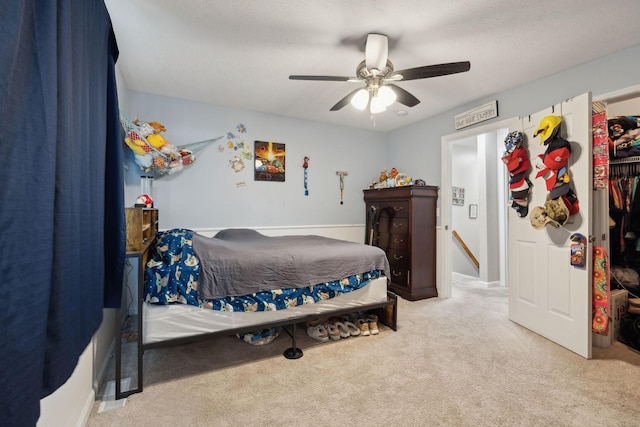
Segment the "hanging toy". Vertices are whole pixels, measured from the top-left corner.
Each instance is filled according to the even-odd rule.
[[[307,196],[309,195],[308,186],[308,178],[307,173],[308,167],[309,157],[305,156],[303,161],[303,165],[302,166],[304,170],[304,186],[305,192],[304,190],[304,195]]]
[[[585,266],[586,237],[579,233],[575,233],[570,236],[571,246],[571,256],[570,261],[572,266],[580,268],[584,268]]]
[[[344,171],[337,171],[336,174],[337,175],[339,176],[340,184],[340,204],[343,205],[344,182],[344,177],[348,175],[348,172]]]
[[[182,170],[183,166],[192,164],[196,158],[196,154],[205,149],[212,143],[222,138],[222,136],[215,138],[183,145],[178,147],[170,143],[161,134],[167,130],[160,122],[146,122],[136,118],[133,122],[120,110],[120,122],[125,134],[124,143],[132,150],[136,164],[147,174],[158,176],[173,174]]]
[[[527,176],[531,165],[527,150],[524,146],[524,133],[515,131],[508,134],[505,139],[505,151],[501,159],[505,164],[510,175],[509,186],[511,194],[512,203],[511,207],[515,209],[520,217],[525,217],[528,213],[529,196],[531,184]]]

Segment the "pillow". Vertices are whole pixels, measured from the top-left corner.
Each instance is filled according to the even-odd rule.
[[[222,240],[233,241],[244,241],[260,239],[268,237],[252,229],[246,229],[227,229],[219,231],[214,237]]]

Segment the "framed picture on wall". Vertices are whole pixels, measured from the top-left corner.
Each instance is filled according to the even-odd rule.
[[[477,213],[478,205],[476,204],[470,204],[469,207],[469,218],[472,219],[476,219],[477,217]]]
[[[465,191],[464,188],[456,187],[452,187],[452,203],[453,205],[462,206],[464,205],[464,195]]]
[[[268,141],[255,141],[254,150],[255,166],[254,181],[264,181],[285,182],[285,156],[286,158],[285,144]]]

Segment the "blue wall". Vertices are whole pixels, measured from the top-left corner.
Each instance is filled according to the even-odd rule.
[[[126,95],[126,114],[132,119],[138,117],[146,121],[159,121],[166,127],[165,138],[176,146],[224,135],[223,139],[214,143],[200,154],[195,163],[186,167],[176,174],[155,179],[153,186],[154,205],[160,209],[160,228],[209,228],[365,224],[365,213],[362,189],[379,176],[380,170],[386,167],[386,140],[384,134],[363,130],[289,118],[136,92],[128,91]],[[241,151],[228,150],[226,132],[231,132],[237,137],[231,140],[235,145],[242,140],[253,149],[254,141],[270,141],[286,144],[286,182],[267,182],[253,181],[253,161],[245,161],[245,169],[237,173],[229,167],[229,161]],[[140,171],[133,161],[133,156],[129,153],[129,168],[126,179],[127,188],[125,204],[130,207],[140,193]],[[345,178],[344,205],[340,204],[339,178],[335,171],[347,171],[349,175]],[[308,181],[309,196],[304,196],[303,159],[309,156]],[[238,133],[236,126],[241,123],[246,126],[247,133]]]

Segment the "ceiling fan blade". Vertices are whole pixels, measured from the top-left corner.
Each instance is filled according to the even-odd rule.
[[[380,71],[384,70],[387,62],[388,52],[388,40],[387,36],[378,34],[368,34],[365,50],[365,58],[366,68],[370,71],[374,69]]]
[[[343,98],[330,109],[330,111],[336,111],[341,109],[350,103],[351,100],[356,93],[362,89],[363,88],[358,88],[349,93],[348,95]]]
[[[412,107],[420,103],[420,100],[410,93],[404,89],[394,84],[385,85],[393,89],[397,96],[396,101],[400,103],[409,107]]]
[[[470,62],[467,61],[460,62],[448,63],[426,66],[402,70],[394,72],[393,75],[402,75],[402,81],[427,78],[459,73],[470,71]]]
[[[355,78],[351,77],[339,76],[323,76],[303,75],[290,75],[288,79],[295,80],[301,80],[324,81],[348,81]]]

